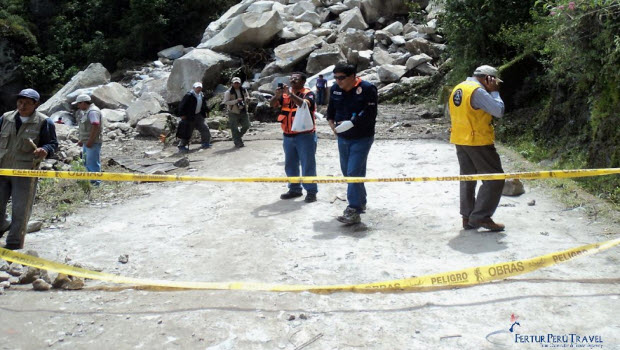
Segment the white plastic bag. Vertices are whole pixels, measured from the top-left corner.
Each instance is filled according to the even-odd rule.
[[[301,132],[313,130],[314,126],[311,114],[308,107],[307,103],[304,101],[301,107],[297,108],[291,129],[292,131]]]

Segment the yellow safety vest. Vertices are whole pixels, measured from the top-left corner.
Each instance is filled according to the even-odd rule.
[[[450,142],[457,145],[477,146],[492,145],[495,137],[492,122],[492,115],[481,109],[474,109],[471,105],[471,98],[475,90],[481,87],[474,81],[466,81],[457,85],[453,90],[450,96],[449,103],[449,107],[451,119],[451,133]]]

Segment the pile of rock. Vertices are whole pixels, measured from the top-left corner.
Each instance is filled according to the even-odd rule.
[[[84,288],[84,281],[80,278],[75,277],[62,274],[58,274],[53,281],[46,270],[44,270],[15,263],[8,263],[7,261],[0,259],[0,294],[13,285],[21,285],[32,284],[34,290],[41,291],[49,290],[52,288],[68,290],[77,290]],[[24,253],[38,258],[38,252],[30,250]]]

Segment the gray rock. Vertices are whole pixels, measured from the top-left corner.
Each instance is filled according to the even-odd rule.
[[[102,86],[94,90],[91,96],[93,102],[100,108],[116,109],[123,108],[127,108],[135,98],[133,94],[128,89],[116,82],[112,82]]]
[[[11,283],[7,280],[0,282],[0,288],[7,289],[9,289],[11,285]]]
[[[54,95],[37,109],[40,112],[44,114],[49,115],[60,110],[70,110],[71,108],[69,104],[65,101],[65,96],[78,89],[96,86],[109,83],[110,81],[110,74],[104,66],[99,63],[92,63],[83,71],[78,72],[77,74]]]
[[[59,141],[67,140],[71,130],[75,128],[66,124],[55,124],[56,134]]]
[[[305,22],[285,21],[284,23],[284,27],[278,34],[279,38],[285,39],[292,40],[300,38],[310,33],[313,29],[313,24]]]
[[[336,15],[339,15],[344,12],[350,10],[347,6],[341,3],[339,3],[328,7],[328,10],[332,13]]]
[[[425,62],[415,67],[414,70],[418,73],[419,73],[423,75],[432,75],[439,70],[435,67],[429,62]]]
[[[378,21],[381,17],[391,18],[398,15],[406,15],[409,11],[406,1],[398,0],[361,0],[361,8],[366,22],[372,24]]]
[[[168,117],[172,115],[166,113],[162,113],[147,117],[138,121],[136,125],[136,131],[142,136],[153,137],[158,138],[162,134],[163,134],[166,126]]]
[[[247,8],[246,12],[261,13],[269,11],[271,11],[274,4],[274,2],[272,1],[256,1]]]
[[[0,271],[8,271],[9,269],[9,263],[6,261],[2,259],[0,259]]]
[[[47,291],[51,289],[51,285],[43,280],[44,279],[37,279],[32,282],[33,288],[36,291]]]
[[[5,271],[0,271],[0,280],[1,282],[8,281],[11,276],[12,275]]]
[[[374,47],[373,52],[372,58],[375,63],[375,65],[379,66],[388,64],[389,65],[394,64],[394,58],[385,50],[377,46]]]
[[[316,7],[312,2],[308,1],[300,1],[294,4],[293,3],[289,1],[289,3],[294,5],[286,7],[285,12],[291,15],[292,16],[298,16],[306,12],[315,12],[316,8]]]
[[[232,19],[225,29],[221,31],[207,41],[199,45],[198,48],[209,49],[222,52],[232,53],[239,52],[245,49],[260,48],[270,42],[284,27],[283,21],[279,14],[275,11],[260,13],[244,13]]]
[[[400,22],[397,21],[383,28],[383,31],[389,32],[390,34],[395,35],[401,35],[399,34],[403,33],[403,24]]]
[[[194,82],[201,81],[207,90],[216,86],[219,81],[221,71],[226,68],[233,67],[236,63],[230,56],[206,49],[196,49],[180,58],[174,61],[172,70],[167,82],[167,88],[168,92],[166,98],[167,103],[175,103],[180,101],[185,93],[190,90]]]
[[[123,264],[124,264],[128,263],[129,259],[129,255],[127,254],[121,254],[118,259],[119,262]],[[188,158],[183,157],[186,159]],[[188,162],[189,164],[189,161]]]
[[[504,184],[502,195],[509,196],[518,196],[524,193],[525,193],[525,191],[523,183],[518,179],[507,179]]]
[[[20,264],[15,263],[11,263],[9,267],[8,273],[13,276],[17,277],[21,275],[23,273],[24,269],[24,267]]]
[[[352,9],[344,12],[339,15],[340,20],[341,24],[338,29],[341,33],[349,29],[355,29],[364,30],[368,28],[368,24],[366,23],[362,14],[359,8],[357,7]]]
[[[150,115],[158,113],[162,108],[160,102],[154,97],[150,94],[145,94],[135,101],[131,103],[129,107],[126,112],[130,126],[135,127],[140,120],[149,117]]]
[[[183,56],[184,54],[184,46],[182,45],[177,45],[172,47],[162,50],[157,53],[157,56],[161,58],[165,58],[170,60],[174,60],[179,58]]]
[[[309,12],[309,11],[301,14],[295,17],[295,21],[300,22],[306,22],[310,23],[315,27],[317,27],[321,25],[321,19],[319,15],[315,12]]]
[[[403,75],[408,71],[405,66],[398,65],[394,65],[386,64],[378,67],[377,72],[379,79],[382,83],[389,83],[398,82]]]
[[[29,221],[27,227],[27,233],[37,232],[41,230],[43,222],[39,220],[32,220],[34,221]]]
[[[306,68],[306,72],[310,74],[314,74],[320,71],[329,66],[334,65],[340,62],[344,62],[347,60],[338,44],[326,44],[321,48],[313,52],[309,55],[308,62]]]
[[[365,33],[365,32],[360,30],[350,29],[343,33],[340,33],[337,37],[336,43],[341,47],[343,53],[347,53],[349,49],[350,50],[356,50],[360,51],[367,50],[371,49],[373,44],[373,38]]]
[[[19,284],[29,284],[40,278],[41,272],[38,268],[29,267],[19,276],[18,283]]]
[[[310,34],[301,38],[279,46],[274,51],[276,59],[276,65],[283,71],[287,71],[293,68],[298,63],[307,57],[309,54],[322,45],[323,39]]]
[[[419,65],[427,62],[431,62],[432,58],[429,56],[425,54],[421,54],[412,56],[407,60],[406,65],[407,69],[410,70],[415,68]]]
[[[104,109],[101,110],[101,111],[103,118],[107,123],[103,124],[106,125],[110,123],[125,122],[127,119],[127,115],[126,111],[122,110]]]
[[[180,168],[185,168],[189,167],[190,163],[189,159],[187,157],[183,157],[176,161],[175,161],[173,165]]]

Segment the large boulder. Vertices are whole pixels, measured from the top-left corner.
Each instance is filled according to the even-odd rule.
[[[336,42],[342,49],[345,54],[348,53],[348,50],[356,50],[361,51],[365,50],[372,49],[373,45],[373,38],[365,33],[365,32],[360,30],[350,29],[345,32],[338,35]]]
[[[198,48],[204,48],[222,52],[233,53],[242,51],[246,49],[261,48],[272,40],[284,27],[284,23],[278,12],[274,11],[260,13],[244,13],[234,18],[224,29],[207,41],[199,45]]]
[[[383,28],[384,31],[388,32],[393,35],[399,35],[403,33],[403,29],[404,27],[402,23],[398,21],[396,21],[391,24]]]
[[[310,74],[314,74],[329,66],[334,65],[340,62],[343,62],[347,60],[341,49],[339,45],[335,44],[326,44],[321,48],[315,51],[310,54],[306,68],[306,72]]]
[[[320,17],[316,12],[312,12],[308,11],[303,13],[302,14],[295,17],[295,21],[300,22],[306,22],[310,23],[315,27],[321,26],[322,22]]]
[[[382,83],[391,83],[399,81],[402,76],[404,76],[408,69],[404,66],[398,65],[394,65],[386,64],[378,67],[377,72],[379,79]]]
[[[376,46],[373,51],[373,60],[377,66],[389,64],[394,64],[395,59],[389,54],[389,52],[377,46]]]
[[[116,109],[123,108],[127,108],[134,99],[134,95],[126,88],[120,84],[115,82],[110,83],[97,88],[93,91],[91,97],[93,101],[98,107],[103,108]]]
[[[274,51],[276,59],[276,65],[283,71],[287,71],[293,68],[298,63],[307,57],[313,51],[321,46],[324,41],[322,38],[310,34],[288,43],[278,46]]]
[[[173,67],[167,82],[167,87],[166,102],[173,103],[179,102],[184,94],[191,89],[193,83],[199,81],[203,83],[206,89],[215,87],[219,81],[221,70],[234,66],[236,62],[230,56],[207,49],[195,49],[181,58],[174,61]]]
[[[161,113],[154,115],[150,116],[139,121],[136,126],[136,130],[141,136],[154,137],[158,137],[163,134],[167,123],[167,120],[171,115],[167,113]]]
[[[201,40],[201,44],[204,44],[222,30],[232,19],[241,14],[249,8],[256,0],[242,0],[239,4],[235,5],[230,8],[221,16],[217,20],[210,23],[205,31]]]
[[[424,63],[430,62],[433,61],[431,57],[425,54],[418,54],[420,55],[415,55],[408,58],[406,65],[407,69],[410,70],[415,68],[420,65]]]
[[[108,123],[124,122],[127,121],[127,114],[125,110],[102,109],[101,112],[104,120]]]
[[[246,12],[262,13],[265,12],[271,11],[274,3],[273,1],[256,1],[247,8]]]
[[[109,83],[111,75],[101,63],[92,63],[83,71],[78,72],[76,75],[55,94],[43,104],[38,107],[38,111],[46,115],[50,115],[59,110],[70,110],[71,106],[66,101],[65,97],[72,92],[78,89],[96,86]]]
[[[364,18],[359,8],[357,7],[352,9],[344,12],[339,15],[341,24],[338,31],[343,32],[349,29],[357,29],[364,30],[368,28],[368,24],[364,20]]]
[[[126,111],[128,119],[129,124],[133,127],[135,127],[139,121],[152,115],[158,113],[162,111],[161,100],[159,100],[155,94],[150,93],[143,95],[138,99],[132,103]]]
[[[153,92],[165,97],[167,96],[167,83],[170,73],[168,72],[165,77],[159,78],[153,78],[142,81],[141,87],[140,87],[138,95],[141,95],[148,92]]]
[[[292,16],[298,16],[306,12],[315,12],[316,8],[316,7],[312,2],[308,1],[300,1],[296,3],[289,6],[284,11]]]

